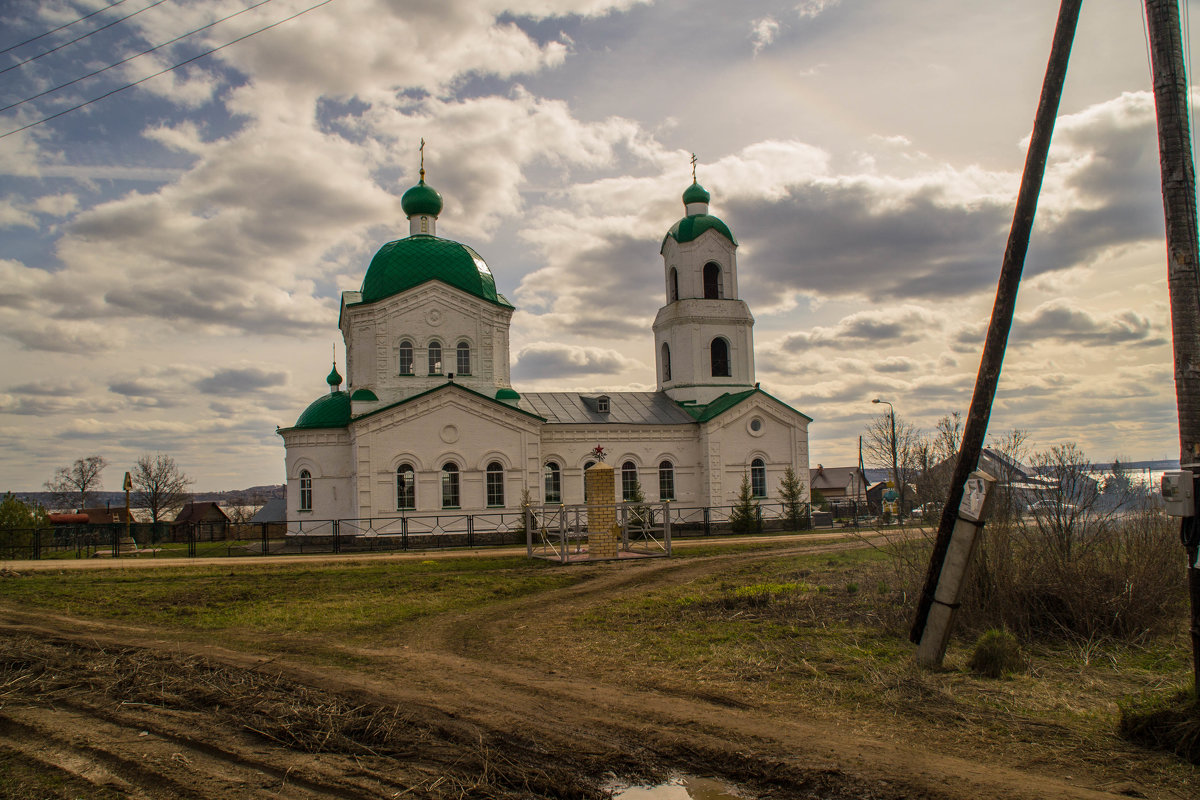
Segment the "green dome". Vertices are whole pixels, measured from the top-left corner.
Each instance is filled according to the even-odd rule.
[[[362,388],[355,391],[351,397],[351,401],[362,402],[377,402],[379,397],[371,390],[366,388]]]
[[[736,246],[737,242],[726,223],[714,216],[705,214],[700,214],[686,217],[675,223],[664,238],[662,246],[665,246],[667,238],[673,238],[680,244],[692,241],[708,230],[713,230],[726,238]]]
[[[293,427],[297,429],[339,428],[348,426],[351,416],[350,395],[346,392],[340,391],[323,396],[315,401],[302,413]]]
[[[439,193],[425,183],[423,178],[419,183],[406,191],[401,200],[402,209],[407,217],[424,214],[437,217],[443,209],[443,200]]]
[[[375,302],[392,296],[432,280],[438,280],[496,305],[512,308],[505,298],[496,292],[495,281],[486,263],[472,248],[454,241],[424,234],[419,234],[385,244],[372,259],[361,288],[362,302]]]
[[[709,203],[710,199],[710,193],[697,183],[693,182],[683,193],[682,198],[685,205],[695,203]]]
[[[510,388],[501,388],[496,392],[495,399],[500,401],[513,400],[519,400],[520,396],[518,392]]]
[[[328,385],[332,387],[340,385],[343,379],[336,369],[336,365],[334,365],[326,379]]]

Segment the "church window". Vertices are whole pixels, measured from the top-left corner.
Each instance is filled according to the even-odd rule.
[[[765,498],[767,494],[765,462],[760,458],[756,458],[751,463],[751,487],[753,496],[757,498]]]
[[[397,510],[411,510],[416,508],[415,497],[416,487],[415,472],[411,464],[401,464],[397,471],[396,481],[397,489]]]
[[[554,462],[546,462],[544,468],[544,503],[562,503],[561,482],[561,470],[558,464]]]
[[[505,503],[504,482],[504,467],[497,460],[487,464],[486,473],[486,498],[488,507],[503,507]]]
[[[589,494],[588,490],[587,471],[597,463],[594,461],[587,461],[584,465],[583,471],[584,475],[583,486],[583,493],[584,503],[587,503]]]
[[[664,342],[661,349],[662,371],[662,379],[664,383],[671,381],[671,368],[670,349],[668,343]]]
[[[442,348],[440,342],[435,340],[430,342],[428,346],[428,374],[433,375],[440,375],[442,372]]]
[[[299,503],[299,511],[307,511],[311,512],[313,508],[312,479],[310,472],[307,470],[301,470],[299,477],[300,492]]]
[[[704,266],[703,273],[704,295],[705,299],[721,299],[723,295],[721,280],[721,266],[715,262],[709,262]]]
[[[471,375],[471,355],[469,342],[459,342],[456,349],[457,357],[457,373],[461,375]]]
[[[674,302],[679,299],[678,272],[676,268],[672,267],[669,273],[668,302]]]
[[[459,470],[457,465],[452,462],[448,462],[443,465],[441,474],[442,488],[442,508],[460,508],[460,495]]]
[[[398,369],[400,375],[414,375],[414,351],[412,342],[408,340],[402,340],[399,346]]]
[[[628,502],[634,500],[639,490],[638,474],[636,465],[631,461],[627,461],[622,464],[621,470],[622,500]]]
[[[710,346],[711,360],[711,375],[714,377],[730,377],[731,373],[729,353],[729,344],[722,338],[717,337],[713,340]]]
[[[673,466],[670,461],[664,460],[659,464],[659,492],[660,500],[667,501],[675,499],[675,487]]]

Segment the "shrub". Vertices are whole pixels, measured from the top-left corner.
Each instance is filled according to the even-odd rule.
[[[972,672],[991,678],[1000,678],[1008,674],[1024,671],[1026,667],[1025,659],[1016,637],[1007,631],[995,629],[990,629],[980,636],[976,643],[968,665]]]
[[[1152,748],[1171,752],[1195,764],[1200,764],[1200,701],[1193,692],[1186,691],[1163,700],[1140,701],[1130,705],[1122,705],[1118,732],[1126,739]]]

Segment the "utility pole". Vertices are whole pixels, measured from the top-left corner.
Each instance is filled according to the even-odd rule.
[[[984,441],[1005,352],[1049,148],[1082,0],[1062,0],[1011,227],[997,288],[996,297],[956,466],[952,477],[949,497],[943,511],[923,590],[910,634],[911,642],[921,643],[959,516],[966,484],[977,465]]]
[[[1197,235],[1194,165],[1189,132],[1189,96],[1183,57],[1178,0],[1146,0],[1145,7],[1149,34],[1160,154],[1160,166],[1165,217],[1168,264],[1168,284],[1172,321],[1174,369],[1181,453],[1180,468],[1193,472],[1193,490],[1200,481],[1200,277],[1200,246]],[[1182,517],[1180,534],[1187,551],[1195,691],[1200,695],[1200,521],[1195,515]]]

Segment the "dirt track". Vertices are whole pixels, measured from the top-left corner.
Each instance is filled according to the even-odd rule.
[[[759,798],[1114,798],[1119,796],[988,762],[968,760],[889,740],[885,730],[871,740],[798,714],[783,715],[746,699],[698,691],[658,691],[626,685],[589,672],[572,644],[571,619],[612,598],[680,582],[729,564],[767,556],[746,552],[698,559],[584,566],[593,577],[567,589],[492,604],[484,613],[436,616],[401,631],[392,647],[346,653],[346,668],[322,668],[245,651],[169,638],[171,634],[127,624],[95,623],[0,606],[0,751],[8,764],[39,763],[61,771],[69,796],[152,798],[602,797],[611,773],[650,779],[675,771],[720,778]],[[803,545],[805,551],[843,545]]]

